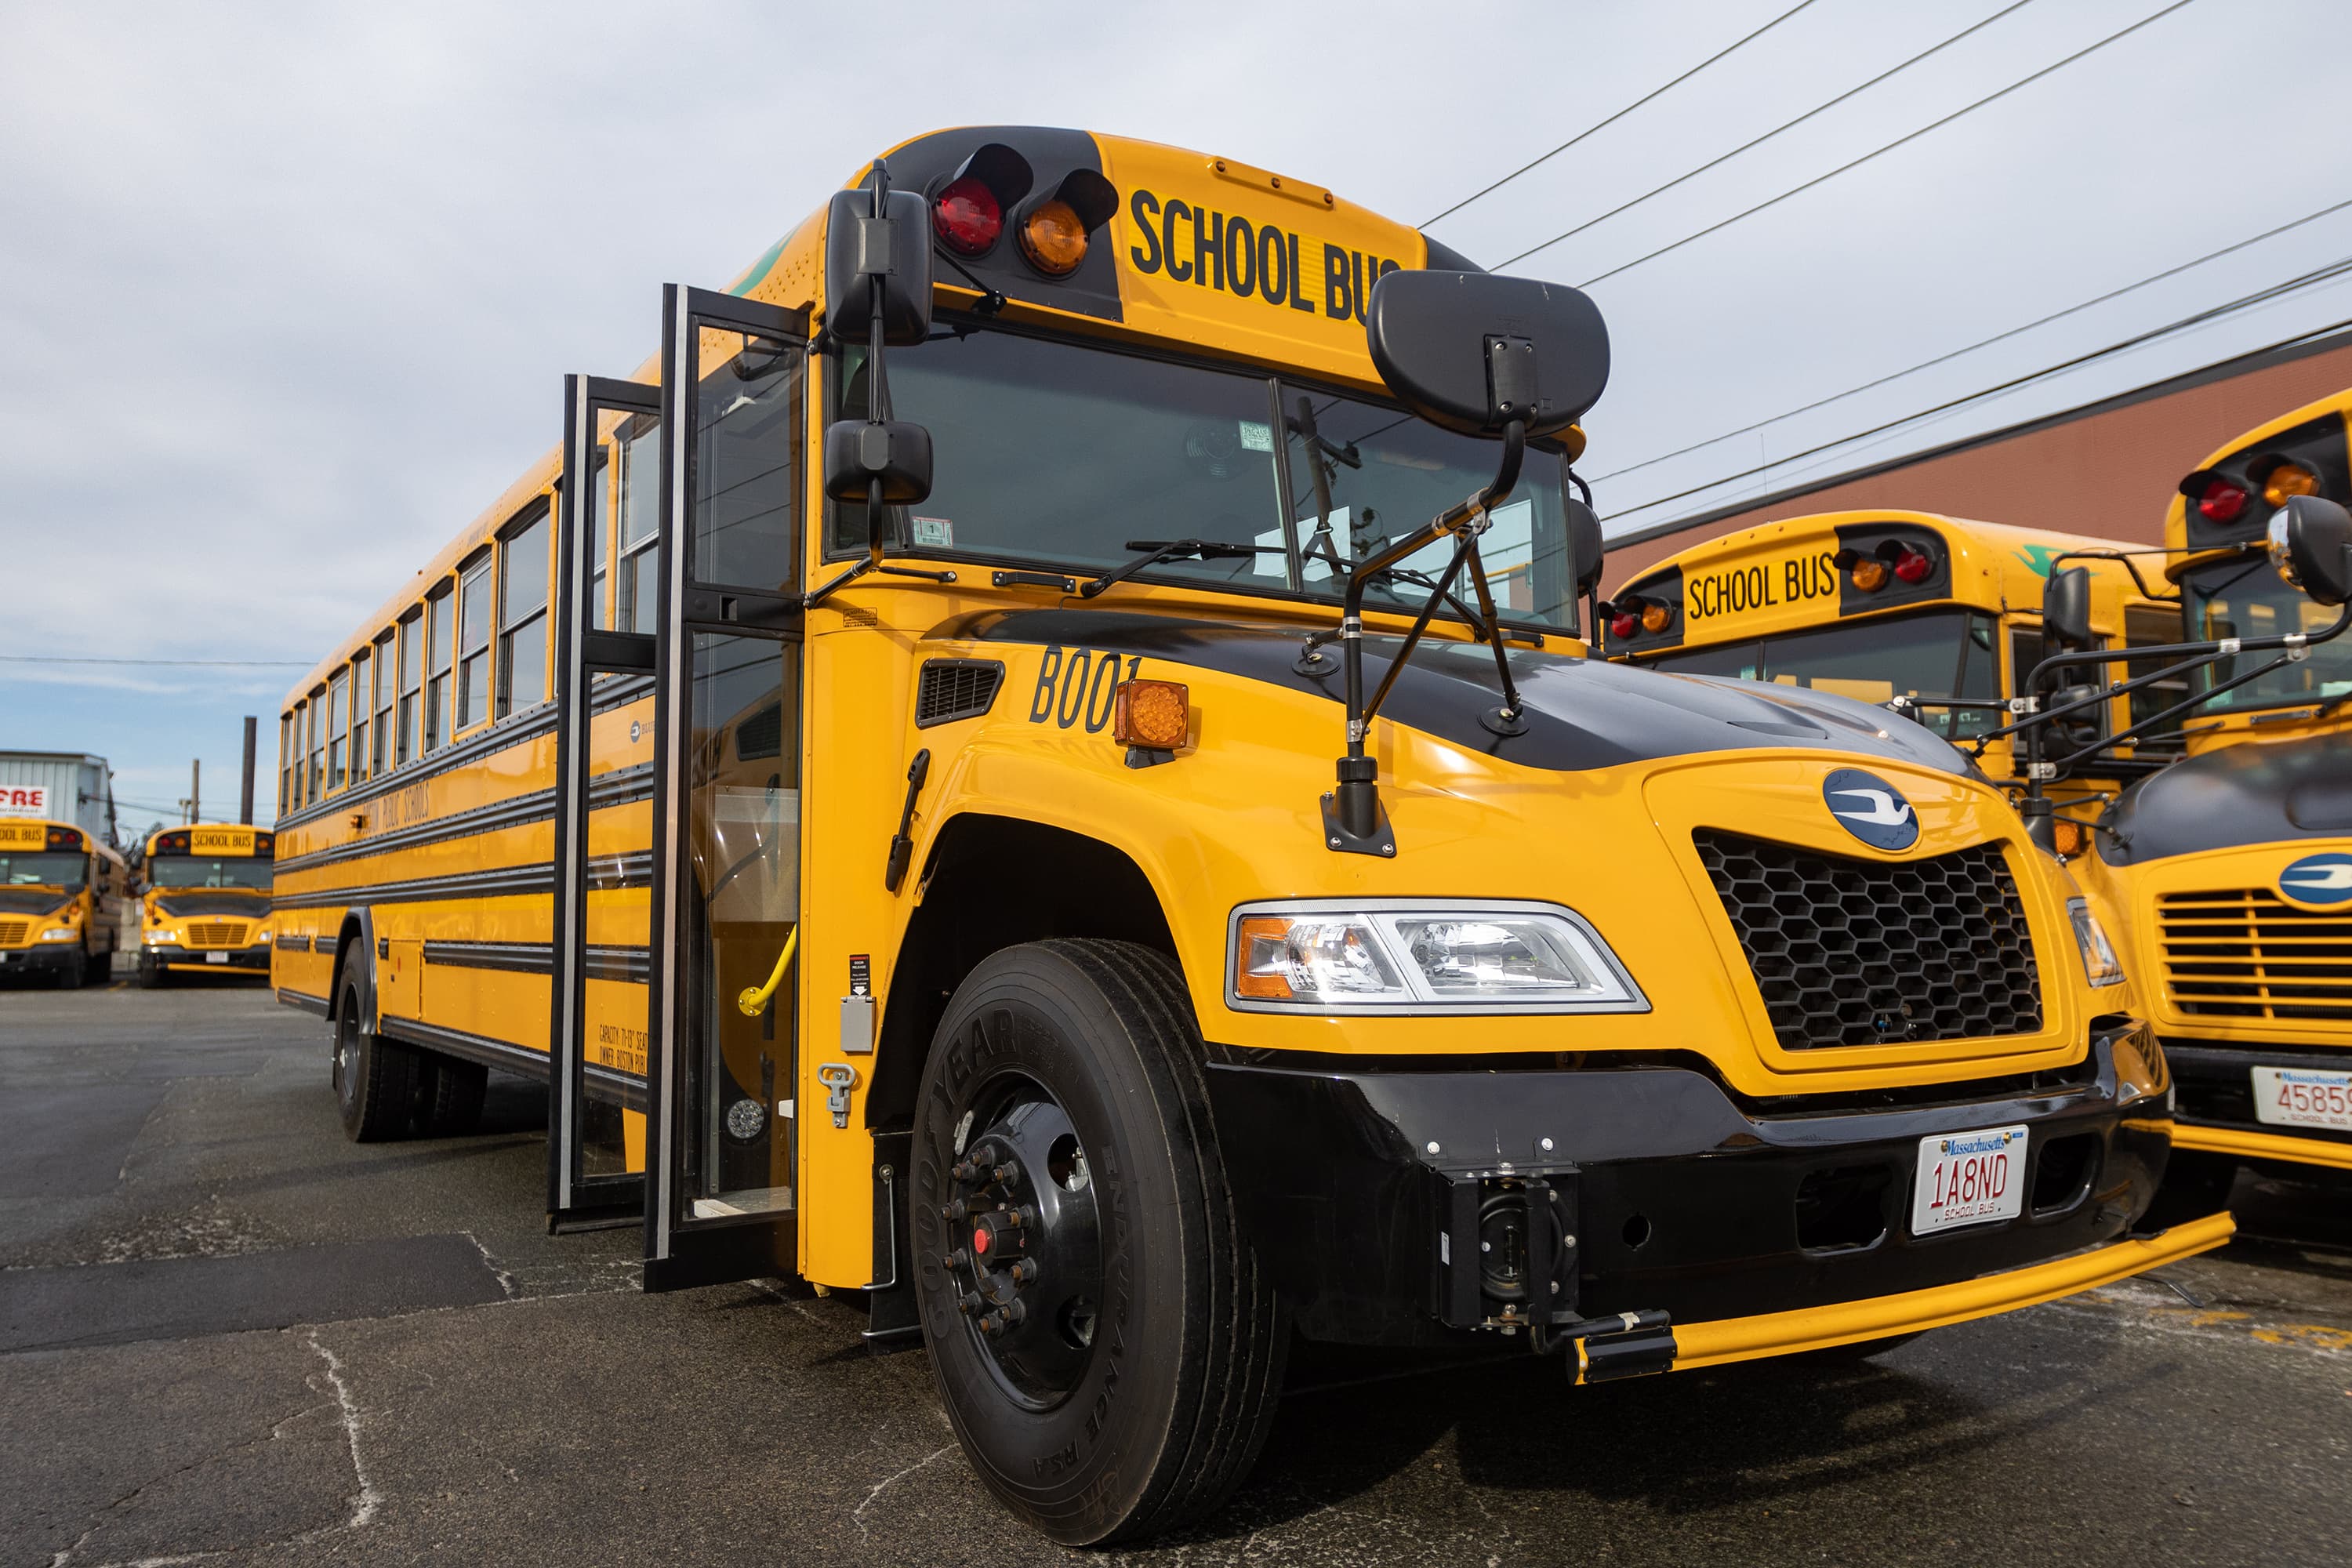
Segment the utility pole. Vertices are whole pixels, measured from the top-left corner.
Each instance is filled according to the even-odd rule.
[[[257,735],[257,717],[249,715],[244,718],[241,798],[239,823],[249,826],[253,823]]]
[[[200,808],[200,783],[201,759],[192,759],[191,795],[189,798],[189,825],[192,826],[201,820]]]

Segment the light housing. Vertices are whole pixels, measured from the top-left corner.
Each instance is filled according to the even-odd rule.
[[[1087,226],[1070,204],[1056,197],[1037,204],[1022,218],[1017,236],[1022,254],[1035,268],[1052,278],[1068,277],[1083,263],[1089,245]]]
[[[995,193],[977,175],[966,174],[949,184],[933,203],[932,216],[934,231],[950,250],[965,257],[980,257],[992,249],[1001,237],[1003,226],[1003,209]]]
[[[42,942],[64,942],[79,940],[80,932],[72,927],[55,927],[40,931],[38,940]]]
[[[1641,611],[1640,625],[1645,634],[1655,635],[1664,632],[1670,624],[1672,617],[1672,605],[1661,601],[1649,601]]]
[[[2215,475],[2207,480],[2197,494],[2197,504],[2200,514],[2209,521],[2224,524],[2233,521],[2241,515],[2249,498],[2245,489]]]
[[[1189,736],[1189,688],[1183,683],[1138,678],[1118,683],[1114,699],[1112,733],[1116,744],[1173,752],[1185,746]]]
[[[1419,1015],[1644,1012],[1650,1005],[1623,966],[1589,922],[1560,905],[1518,900],[1302,900],[1244,907],[1233,916],[1229,942],[1228,1004],[1238,1010],[1337,1015]]]
[[[1906,585],[1916,585],[1926,581],[1934,572],[1936,563],[1934,555],[1907,543],[1899,546],[1891,568],[1895,577]]]
[[[2085,900],[2069,900],[2068,911],[2087,981],[2095,988],[2118,984],[2125,978],[2124,972],[2111,942]]]
[[[2059,856],[2069,858],[2080,856],[2087,846],[2091,832],[2088,826],[2077,820],[2061,816],[2053,816],[2053,847]]]
[[[1849,574],[1853,585],[1861,592],[1875,593],[1884,587],[1889,576],[1889,569],[1885,563],[1880,561],[1874,556],[1860,556],[1852,564]]]
[[[2282,459],[2269,469],[2262,480],[2263,498],[2270,507],[2279,508],[2294,496],[2317,494],[2320,483],[2315,473],[2308,468],[2291,459]]]

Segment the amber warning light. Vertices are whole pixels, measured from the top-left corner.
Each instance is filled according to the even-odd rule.
[[[1157,751],[1175,751],[1186,745],[1189,730],[1189,689],[1183,683],[1152,679],[1130,679],[1118,685],[1114,701],[1113,739],[1117,743]]]

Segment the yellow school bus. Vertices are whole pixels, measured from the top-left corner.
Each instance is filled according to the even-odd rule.
[[[2233,652],[2200,664],[2186,677],[2190,693],[2205,700],[2184,724],[2187,757],[2124,794],[2073,868],[2124,948],[2178,1076],[2180,1163],[2173,1183],[2193,1207],[2227,1190],[2242,1163],[2304,1177],[2352,1170],[2352,635],[2316,640],[2342,612],[2282,576],[2263,546],[2286,507],[2301,495],[2352,505],[2352,462],[2346,441],[2352,390],[2289,412],[2215,451],[2184,479],[2166,520],[2166,543],[2182,597],[2179,641],[2313,637],[2302,650]]]
[[[282,714],[274,985],[323,1019],[342,1121],[360,1139],[448,1125],[493,1067],[549,1079],[551,1223],[642,1214],[648,1289],[772,1274],[860,1295],[877,1342],[919,1336],[974,1468],[1017,1515],[1066,1543],[1136,1539],[1215,1508],[1264,1443],[1293,1328],[1326,1341],[1536,1353],[1580,1383],[1890,1340],[2058,1296],[2221,1244],[2226,1215],[2153,1233],[2138,1226],[2168,1155],[2168,1069],[2142,1024],[2123,1013],[2062,868],[2030,846],[2010,805],[1940,739],[1835,693],[1662,675],[1589,658],[1578,612],[1600,573],[1599,531],[1571,467],[1607,373],[1606,329],[1575,289],[1493,275],[1324,187],[1227,159],[1076,131],[971,127],[908,141],[852,179],[726,290],[666,289],[660,354],[629,378],[567,380],[563,438],[291,690]]]
[[[74,825],[40,819],[0,817],[0,975],[44,975],[62,989],[106,980],[117,945],[121,895],[128,887],[127,869],[119,853]]]
[[[1664,671],[1737,677],[1834,692],[1895,709],[1963,747],[1994,779],[2013,784],[2019,777],[2010,700],[2046,652],[2042,616],[2044,584],[2054,564],[2081,563],[2090,574],[2090,626],[2100,646],[2121,648],[2178,641],[2180,612],[2166,594],[2158,559],[2140,562],[2114,542],[1907,510],[1858,510],[1811,515],[1757,525],[1689,548],[1632,579],[1606,608],[1609,654]],[[2104,776],[2071,780],[2061,796],[2078,815],[2116,793],[2122,778],[2147,771],[2178,752],[2144,742],[2126,756],[2105,755]],[[2113,701],[2104,721],[2116,730],[2180,694],[2173,683],[2154,683]]]
[[[156,831],[144,842],[142,875],[141,931],[136,976],[142,987],[161,988],[180,973],[267,975],[270,967],[274,835],[247,824],[201,824]]]

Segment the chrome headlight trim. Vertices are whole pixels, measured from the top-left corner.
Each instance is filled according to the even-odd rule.
[[[2114,945],[2084,899],[2070,900],[2066,908],[2087,984],[2095,988],[2121,984],[2126,976]]]
[[[1652,1006],[1628,970],[1591,923],[1570,907],[1548,901],[1481,898],[1316,898],[1259,900],[1235,907],[1229,915],[1225,944],[1223,994],[1226,1007],[1236,1012],[1318,1016],[1441,1017],[1606,1015],[1648,1013]],[[1403,951],[1395,931],[1399,918],[1475,919],[1509,916],[1545,917],[1560,923],[1578,955],[1606,987],[1605,993],[1585,1000],[1544,999],[1517,1002],[1482,996],[1444,1001],[1430,992],[1416,965]],[[1241,921],[1254,916],[1365,916],[1384,950],[1383,956],[1405,977],[1409,995],[1397,1001],[1349,1003],[1312,999],[1281,1001],[1239,995],[1238,950]]]

